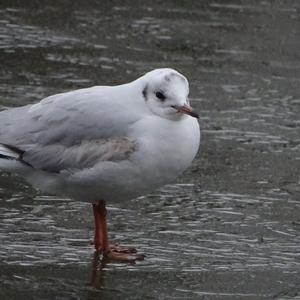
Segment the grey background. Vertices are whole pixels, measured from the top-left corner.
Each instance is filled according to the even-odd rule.
[[[300,50],[300,2],[296,0],[240,1],[236,0],[190,1],[35,1],[0,0],[0,104],[5,108],[36,102],[51,94],[94,85],[125,83],[154,68],[173,67],[187,76],[191,86],[191,101],[200,114],[202,133],[201,149],[191,168],[175,183],[140,199],[109,206],[109,228],[112,239],[122,243],[134,245],[147,255],[145,261],[132,265],[113,264],[99,265],[93,258],[93,250],[89,243],[93,228],[91,207],[87,204],[39,194],[20,179],[8,174],[0,174],[0,299],[300,299],[299,211],[300,123]]]

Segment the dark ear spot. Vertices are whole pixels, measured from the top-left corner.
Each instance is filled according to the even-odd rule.
[[[142,92],[144,99],[147,100],[147,98],[148,86],[146,85]]]
[[[169,75],[167,75],[164,77],[165,81],[170,82],[171,78],[170,77],[172,76]]]

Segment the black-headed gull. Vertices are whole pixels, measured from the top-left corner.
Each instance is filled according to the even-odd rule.
[[[189,90],[188,81],[183,75],[172,69],[166,68],[152,71],[130,83],[116,86],[97,86],[54,95],[46,98],[36,104],[0,111],[0,171],[13,172],[25,177],[33,186],[48,193],[67,196],[76,200],[92,202],[93,206],[95,228],[94,243],[95,249],[109,259],[123,261],[134,260],[140,258],[132,249],[119,248],[110,246],[108,242],[106,224],[106,202],[123,201],[139,196],[172,181],[180,174],[189,167],[198,150],[200,141],[200,132],[197,115],[190,106],[188,98]]]

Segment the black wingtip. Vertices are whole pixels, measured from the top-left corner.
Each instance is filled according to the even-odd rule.
[[[21,156],[26,152],[22,150],[17,147],[15,147],[15,146],[3,143],[0,144],[2,145],[8,149],[16,153],[17,154],[21,155]]]
[[[33,166],[22,159],[25,152],[24,150],[19,149],[19,148],[12,145],[7,144],[3,143],[0,143],[0,146],[2,146],[2,154],[0,150],[0,157],[1,159],[14,160],[18,161],[24,164],[33,168]],[[10,152],[12,153],[7,153]],[[6,152],[5,150],[6,148]]]

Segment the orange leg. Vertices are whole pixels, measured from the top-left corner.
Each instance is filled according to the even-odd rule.
[[[94,223],[94,239],[93,243],[96,251],[97,251],[101,252],[103,249],[102,241],[103,239],[101,226],[100,217],[98,211],[98,205],[94,204],[93,205]]]
[[[133,248],[125,248],[117,246],[111,246],[109,245],[107,229],[107,223],[106,219],[107,211],[105,206],[105,202],[103,200],[98,202],[98,204],[93,204],[94,221],[95,225],[94,244],[96,251],[102,252],[104,258],[110,260],[128,262],[133,262],[137,260],[142,260],[145,256],[135,254],[136,250]]]

